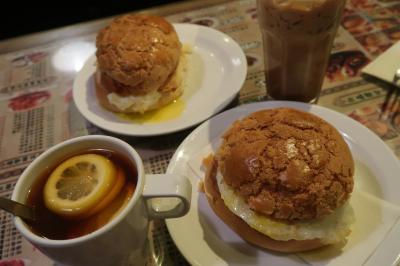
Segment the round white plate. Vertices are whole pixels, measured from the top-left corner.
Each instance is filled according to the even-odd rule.
[[[355,161],[362,164],[356,164],[356,172],[360,170],[357,165],[366,165],[375,177],[380,177],[375,180],[368,180],[361,184],[356,183],[357,187],[387,201],[400,205],[400,179],[398,175],[400,171],[400,164],[398,160],[384,142],[368,129],[357,122],[346,116],[323,107],[301,103],[280,101],[271,101],[244,105],[224,112],[205,122],[192,132],[181,144],[172,158],[166,173],[187,175],[193,186],[191,209],[186,216],[179,218],[166,220],[168,229],[176,245],[188,261],[193,265],[269,265],[304,265],[304,261],[293,255],[284,255],[272,252],[263,251],[247,244],[232,231],[213,213],[203,193],[198,192],[198,178],[192,171],[188,165],[189,160],[201,160],[198,155],[213,140],[219,139],[223,133],[234,121],[260,109],[282,107],[291,107],[312,113],[321,117],[336,127],[349,145]]]
[[[157,123],[137,123],[123,119],[99,106],[96,99],[93,74],[96,70],[96,56],[90,57],[75,79],[73,89],[73,98],[78,109],[87,120],[99,127],[115,133],[134,136],[145,136],[158,135],[175,132],[195,125],[205,120],[219,111],[232,101],[241,88],[245,80],[247,72],[247,64],[245,55],[239,45],[231,38],[223,33],[207,27],[189,24],[173,24],[182,43],[190,45],[192,49],[188,63],[187,84],[184,94],[181,96],[186,105],[180,116],[174,119]]]

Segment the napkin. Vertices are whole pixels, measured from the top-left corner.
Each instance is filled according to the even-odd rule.
[[[353,191],[350,201],[350,203],[355,213],[356,221],[348,238],[348,242],[344,245],[328,246],[324,248],[313,251],[301,253],[297,254],[301,259],[310,265],[316,266],[325,265],[333,266],[338,265],[392,265],[399,254],[400,224],[400,207],[376,197],[358,188]],[[204,176],[205,170],[202,164],[202,160],[211,153],[215,152],[219,144],[219,140],[215,140],[198,152],[198,153],[191,156],[188,162],[188,166],[199,179],[199,182]]]
[[[355,213],[356,221],[352,228],[352,233],[348,236],[348,241],[343,247],[337,246],[330,246],[318,250],[297,254],[310,264],[315,266],[324,265],[366,265],[391,265],[395,261],[399,251],[398,241],[400,235],[397,235],[397,239],[388,238],[392,229],[399,227],[400,207],[380,199],[372,195],[359,190],[354,190],[350,199],[350,203]],[[395,254],[390,255],[386,253],[387,248],[381,248],[395,246]],[[379,261],[379,264],[371,263],[372,260]]]
[[[400,41],[391,46],[391,47],[379,56],[365,67],[363,68],[362,72],[373,76],[386,81],[392,83],[396,70],[400,68]]]

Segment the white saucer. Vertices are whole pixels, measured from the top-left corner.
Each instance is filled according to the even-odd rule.
[[[96,126],[115,133],[134,136],[144,136],[159,135],[179,131],[195,125],[205,120],[219,111],[231,102],[240,90],[245,80],[247,72],[247,64],[245,55],[239,45],[229,36],[216,30],[202,26],[190,24],[173,24],[182,43],[191,45],[193,51],[189,56],[188,75],[188,85],[182,97],[185,104],[184,110],[177,118],[157,123],[137,123],[123,119],[99,106],[96,99],[93,74],[96,70],[96,56],[90,57],[75,79],[73,89],[73,96],[76,106],[84,117]]]
[[[213,213],[203,193],[199,193],[198,188],[199,178],[188,165],[189,159],[192,166],[195,159],[199,166],[202,158],[198,155],[206,147],[212,145],[213,150],[217,148],[217,141],[223,133],[234,121],[260,109],[282,107],[291,107],[318,115],[336,127],[349,145],[355,161],[368,167],[375,177],[368,179],[363,177],[363,181],[356,184],[358,188],[384,200],[395,204],[400,205],[400,180],[399,176],[400,170],[400,164],[398,159],[382,140],[371,131],[357,122],[344,115],[323,107],[301,103],[280,101],[269,101],[245,105],[223,112],[200,125],[179,146],[171,160],[167,170],[167,174],[183,174],[189,178],[193,186],[191,209],[186,216],[179,218],[166,220],[167,227],[174,241],[181,252],[192,265],[280,265],[284,266],[308,264],[296,256],[264,251],[247,244],[242,240]],[[361,168],[356,163],[356,173],[360,173]],[[393,247],[393,242],[388,244]]]

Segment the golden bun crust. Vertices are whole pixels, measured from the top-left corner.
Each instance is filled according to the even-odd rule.
[[[177,67],[181,50],[181,45],[174,27],[162,17],[150,15],[138,14],[134,15],[125,15],[115,19],[106,27],[99,32],[96,40],[98,68],[114,80],[127,87],[125,89],[131,90],[130,94],[143,94],[157,90],[166,83],[168,79]]]
[[[265,249],[287,253],[294,252],[298,252],[316,249],[325,245],[317,239],[307,240],[295,240],[283,241],[275,240],[259,232],[252,228],[243,220],[228,209],[221,198],[216,179],[218,165],[217,161],[211,158],[207,166],[207,172],[204,181],[203,186],[209,205],[217,216],[236,233],[247,242],[258,247]]]
[[[244,198],[251,209],[271,218],[289,221],[305,220],[321,218],[332,213],[348,200],[353,189],[354,162],[348,146],[338,131],[331,125],[315,115],[294,109],[286,108],[276,108],[257,111],[242,119],[235,122],[224,135],[222,143],[216,154],[221,173],[226,183],[239,195]]]

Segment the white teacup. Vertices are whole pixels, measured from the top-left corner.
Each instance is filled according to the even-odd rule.
[[[55,261],[69,265],[144,265],[146,258],[146,242],[149,220],[153,218],[171,218],[185,215],[188,211],[190,206],[191,190],[190,182],[185,177],[169,175],[145,175],[143,163],[137,152],[127,143],[119,139],[107,136],[91,135],[68,140],[53,147],[44,152],[29,165],[18,180],[12,195],[12,199],[21,203],[25,203],[29,190],[46,167],[54,166],[67,156],[90,149],[105,149],[115,151],[134,162],[138,172],[136,190],[126,207],[113,219],[102,227],[92,233],[72,239],[64,240],[54,240],[41,237],[32,232],[24,221],[20,217],[15,217],[14,221],[17,228],[24,237],[45,254]],[[179,199],[179,204],[169,211],[158,211],[152,208],[149,199],[166,197]]]

